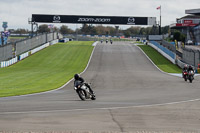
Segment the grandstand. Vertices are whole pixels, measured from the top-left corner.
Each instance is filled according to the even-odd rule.
[[[190,15],[187,15],[181,18],[179,18],[175,21],[177,22],[170,25],[171,30],[172,29],[177,29],[179,30],[186,35],[187,35],[185,42],[187,42],[191,41],[192,43],[192,44],[196,45],[200,45],[200,30],[199,26],[200,22],[200,9],[188,9],[190,10],[185,10],[185,13]]]

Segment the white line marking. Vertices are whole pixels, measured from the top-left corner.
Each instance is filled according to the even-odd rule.
[[[97,110],[105,110],[112,109],[110,110],[123,109],[138,108],[150,107],[163,106],[177,104],[191,102],[200,101],[200,99],[193,99],[195,100],[191,100],[176,102],[167,103],[159,104],[144,105],[128,106],[120,107],[116,107],[100,108],[95,108],[79,109],[63,110],[55,110],[39,111],[30,111],[14,112],[1,112],[0,115],[16,114],[23,114],[38,113],[50,113],[63,112],[67,112],[82,111]]]

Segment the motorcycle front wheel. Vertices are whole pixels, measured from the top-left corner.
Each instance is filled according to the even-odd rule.
[[[185,76],[183,77],[185,81],[187,81],[187,77]]]
[[[192,82],[192,78],[190,76],[189,80],[191,84]]]

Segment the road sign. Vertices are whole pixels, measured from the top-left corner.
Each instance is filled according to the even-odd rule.
[[[7,26],[8,22],[3,22],[2,28],[3,27],[5,30],[8,26],[8,24]]]

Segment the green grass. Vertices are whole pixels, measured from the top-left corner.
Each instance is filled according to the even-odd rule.
[[[145,44],[143,42],[137,41],[133,43],[140,44]]]
[[[9,39],[24,39],[28,37],[19,37],[15,36],[17,37],[9,37]]]
[[[154,63],[157,66],[163,71],[169,73],[181,73],[182,71],[178,66],[172,63],[159,53],[154,49],[151,47],[147,45],[138,45],[147,55]]]
[[[73,41],[73,42],[64,43],[60,43],[49,47],[21,61],[16,64],[6,68],[0,68],[0,97],[12,96],[28,94],[42,92],[55,89],[60,87],[72,78],[74,74],[82,72],[85,68],[88,62],[90,56],[93,49],[92,44],[94,42],[77,42]]]

